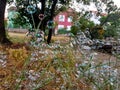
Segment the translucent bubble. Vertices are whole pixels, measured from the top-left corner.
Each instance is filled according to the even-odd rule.
[[[54,22],[55,21],[52,20],[48,21],[47,25],[49,29],[53,28],[54,26]]]
[[[30,14],[32,14],[36,12],[36,10],[35,6],[31,5],[30,5],[28,6],[27,7],[27,12]]]

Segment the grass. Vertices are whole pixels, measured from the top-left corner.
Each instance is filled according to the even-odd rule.
[[[29,40],[26,36],[26,34],[24,33],[16,33],[8,32],[8,35],[10,39],[13,43],[25,43],[25,41]]]
[[[97,59],[93,59],[92,52],[88,54],[87,55],[85,51],[85,56],[82,56],[80,52],[77,51],[77,49],[75,50],[68,44],[69,40],[69,38],[68,37],[58,36],[54,36],[52,39],[54,43],[49,44],[51,45],[46,45],[45,43],[41,43],[36,49],[36,47],[32,47],[32,49],[28,50],[24,45],[16,44],[12,46],[14,47],[8,48],[0,47],[0,53],[1,51],[0,57],[5,58],[3,61],[0,61],[0,90],[118,90],[119,86],[119,79],[120,79],[118,74],[116,74],[118,67],[112,67],[116,65],[117,64],[112,63],[113,59],[112,61],[110,57],[107,61],[101,60],[104,59],[102,55],[100,56],[98,55]],[[10,39],[14,41],[16,43],[21,42],[19,43],[24,43],[25,39],[25,34],[11,33],[9,33]],[[118,61],[114,59],[115,63],[119,63],[119,59]],[[100,60],[100,63],[98,63],[98,56]]]
[[[28,41],[29,41],[29,37],[27,37],[25,33],[18,33],[8,32],[8,35],[11,41],[13,41],[13,43],[24,43]],[[52,41],[51,39],[52,42],[57,41],[62,41],[63,43],[69,40],[69,38],[65,36],[52,36]],[[46,36],[46,38],[47,38],[47,37]]]

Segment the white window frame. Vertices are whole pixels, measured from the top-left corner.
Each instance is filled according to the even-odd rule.
[[[68,18],[68,22],[72,22],[72,18],[74,17],[70,16]]]
[[[59,15],[59,21],[64,22],[65,20],[65,15]]]
[[[67,26],[67,31],[70,31],[71,30],[71,26],[69,26],[71,25]]]

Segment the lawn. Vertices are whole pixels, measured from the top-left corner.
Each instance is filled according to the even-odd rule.
[[[8,35],[11,41],[17,43],[23,43],[28,40],[28,39],[25,33],[18,33],[8,32]]]

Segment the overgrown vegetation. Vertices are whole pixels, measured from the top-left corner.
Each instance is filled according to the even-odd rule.
[[[7,90],[5,89],[20,90],[22,89],[27,90],[78,90],[117,90],[120,88],[119,85],[120,76],[119,75],[119,59],[115,58],[112,61],[110,57],[109,56],[108,60],[98,60],[98,58],[96,63],[95,57],[98,57],[93,53],[95,52],[90,52],[90,53],[83,50],[82,54],[78,49],[74,50],[69,43],[69,38],[67,37],[55,37],[53,38],[54,42],[49,45],[42,43],[36,46],[36,45],[33,46],[29,49],[27,48],[28,46],[18,44],[14,44],[13,46],[7,48],[1,47],[0,48],[0,57],[2,57],[2,59],[0,59],[0,81],[1,79],[0,85],[0,89]]]

